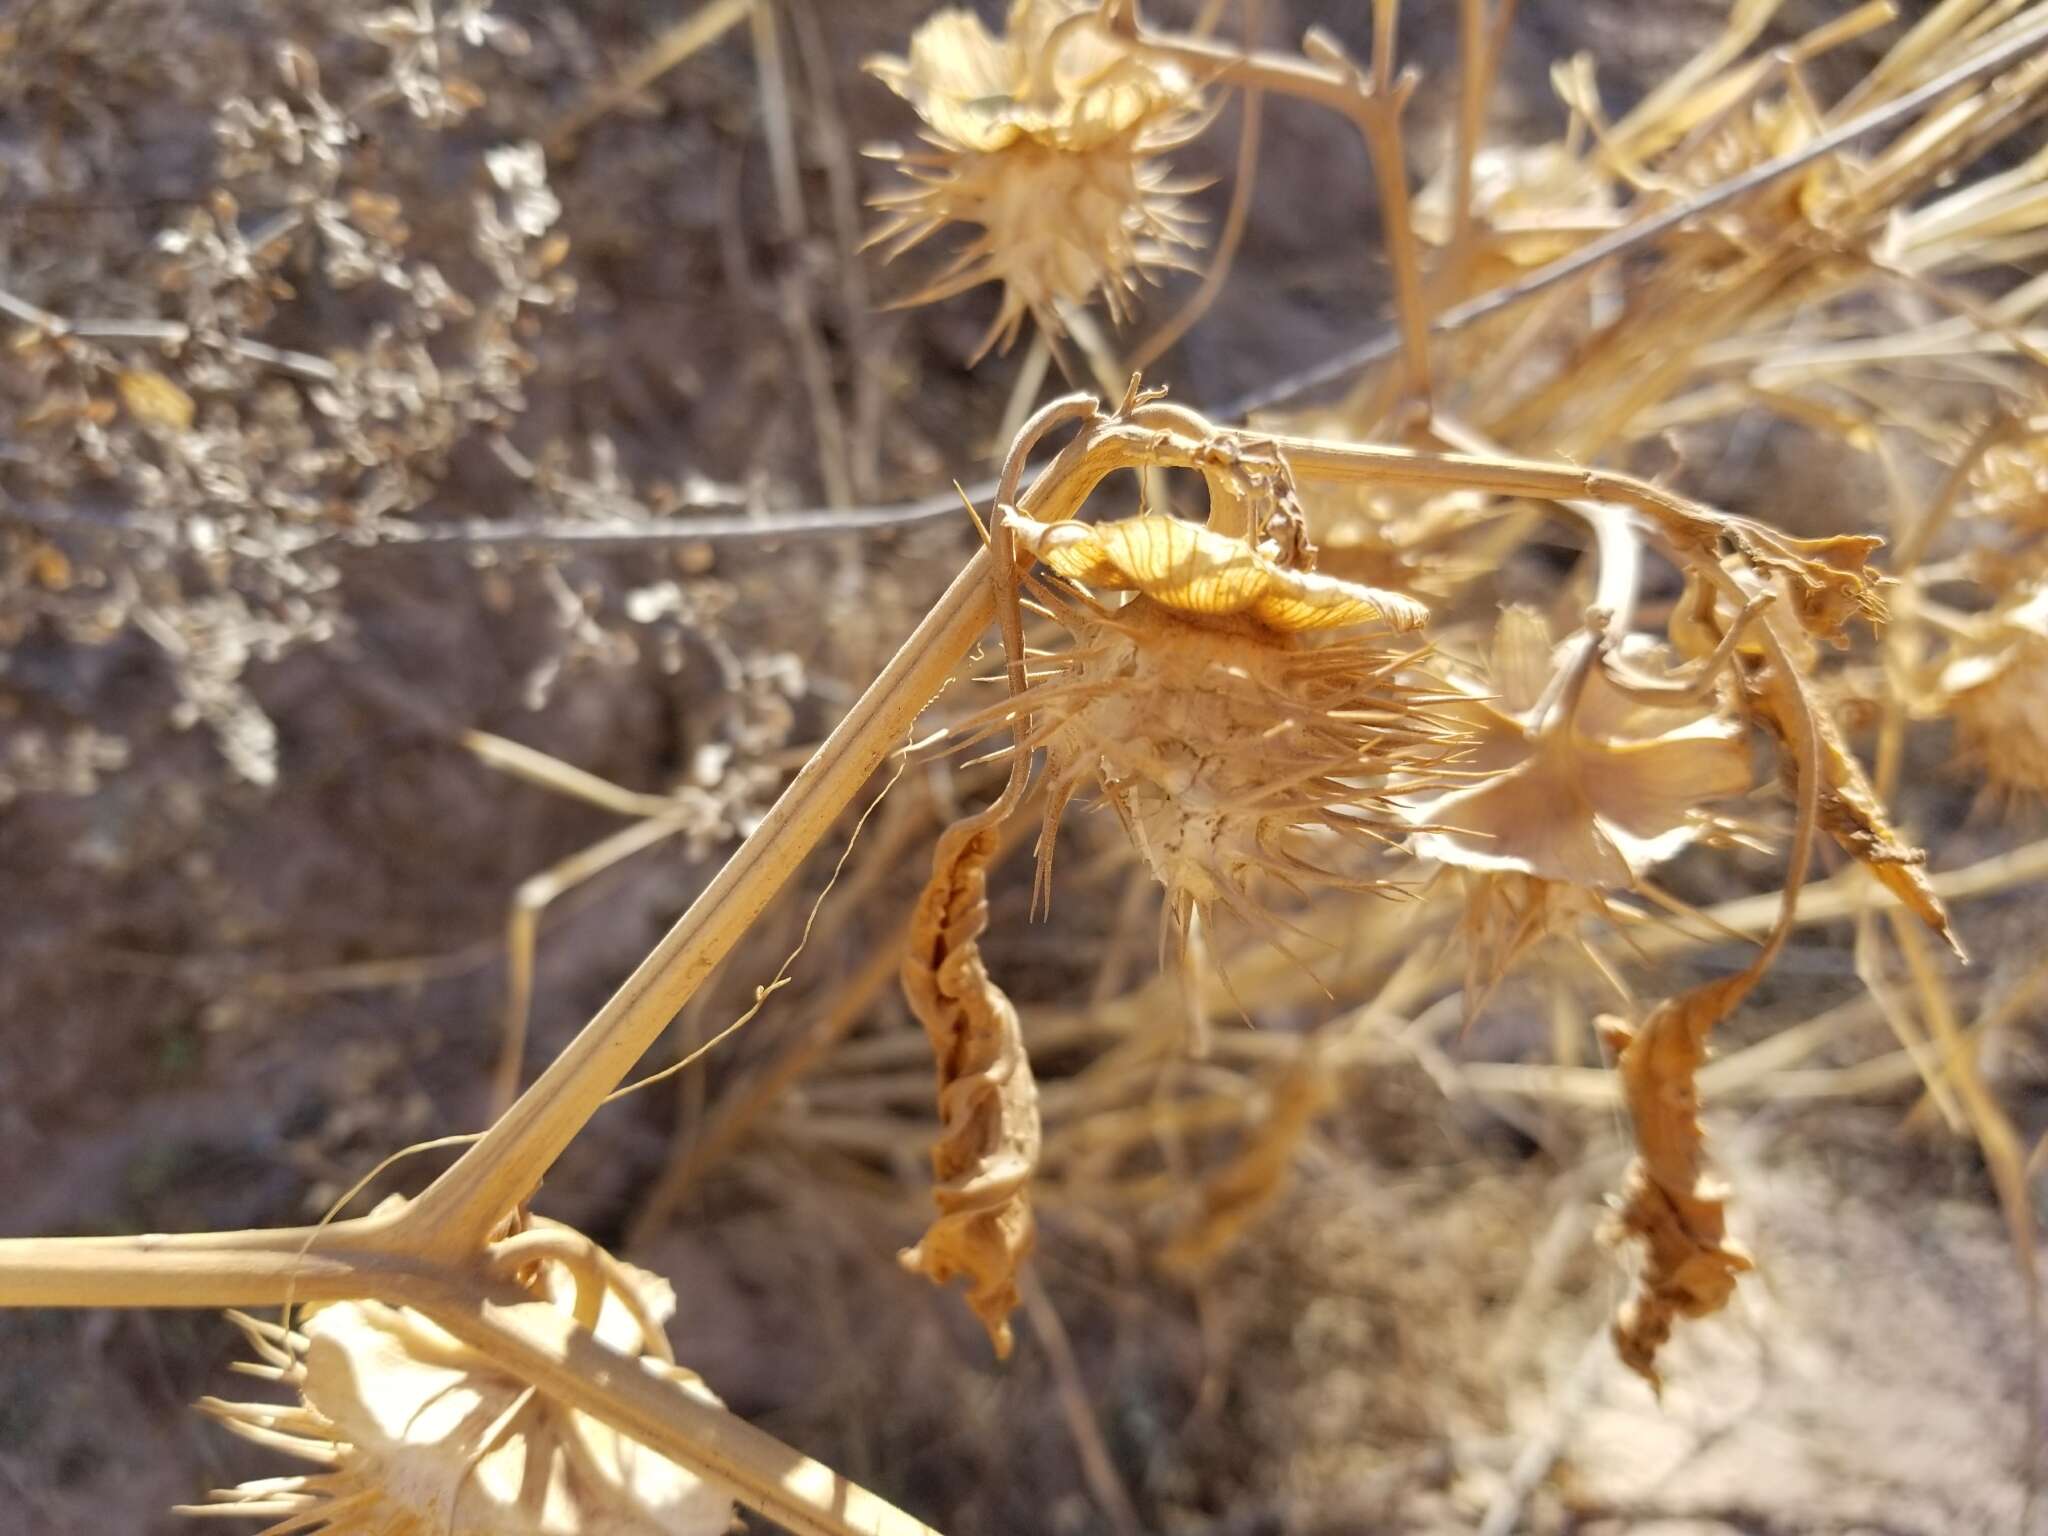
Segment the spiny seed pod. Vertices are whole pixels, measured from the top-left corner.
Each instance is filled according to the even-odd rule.
[[[918,112],[929,153],[875,152],[897,163],[914,184],[874,200],[889,217],[873,237],[891,260],[949,224],[976,225],[983,232],[907,303],[935,302],[991,280],[1004,284],[1001,306],[977,353],[1013,343],[1027,314],[1057,336],[1056,303],[1084,304],[1099,294],[1120,322],[1142,277],[1189,265],[1179,251],[1195,244],[1181,196],[1192,188],[1175,181],[1161,156],[1191,140],[1207,124],[1186,74],[1135,55],[1096,26],[1088,0],[1014,0],[1005,37],[993,37],[973,13],[952,8],[935,14],[914,33],[907,58],[877,56],[865,66]]]
[[[210,1503],[180,1512],[271,1518],[262,1536],[288,1536],[316,1530],[327,1536],[722,1536],[732,1521],[732,1501],[693,1473],[586,1414],[537,1395],[526,1382],[411,1309],[369,1300],[322,1305],[294,1331],[234,1314],[258,1359],[241,1369],[291,1387],[299,1399],[287,1405],[201,1400],[201,1409],[244,1438],[316,1465],[315,1473],[263,1479],[212,1492]],[[604,1258],[607,1287],[594,1330],[598,1337],[713,1406],[717,1400],[695,1375],[667,1361],[651,1337],[674,1306],[673,1292],[659,1278]],[[573,1309],[571,1289],[556,1264],[543,1263],[537,1305]]]
[[[1117,813],[1181,923],[1219,907],[1265,929],[1274,925],[1259,896],[1264,886],[1382,889],[1354,855],[1363,847],[1390,848],[1399,832],[1392,798],[1421,789],[1457,745],[1457,734],[1427,713],[1437,685],[1421,671],[1418,651],[1391,643],[1388,631],[1417,629],[1427,615],[1415,600],[1287,567],[1245,541],[1169,517],[1147,516],[1105,525],[1043,524],[1012,516],[1015,541],[1071,583],[1138,594],[1121,608],[1108,609],[1077,585],[1049,595],[1076,644],[1044,664],[1012,710],[1032,716],[1029,744],[1046,750],[1048,799],[1039,853],[1043,893],[1059,818],[1069,799],[1091,783]]]
[[[1994,612],[1980,637],[1942,671],[1941,686],[1967,748],[1983,763],[1986,776],[1993,785],[2014,795],[2048,794],[2048,580],[2015,593],[2015,599]]]

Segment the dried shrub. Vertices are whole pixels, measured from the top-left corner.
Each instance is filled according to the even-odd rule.
[[[0,405],[16,418],[22,451],[0,464],[0,490],[27,513],[4,536],[43,575],[0,591],[0,634],[11,646],[48,638],[89,650],[135,635],[149,642],[179,693],[173,724],[206,724],[234,775],[260,785],[276,780],[277,735],[242,681],[248,666],[332,637],[345,619],[339,549],[380,539],[437,494],[458,445],[509,425],[523,408],[533,316],[565,302],[559,211],[537,146],[503,142],[470,154],[467,245],[457,271],[421,255],[406,205],[439,167],[440,143],[482,100],[454,65],[474,48],[520,49],[523,34],[470,3],[423,23],[412,9],[367,13],[333,29],[333,52],[373,62],[330,81],[309,46],[279,48],[267,92],[216,96],[214,187],[159,232],[146,259],[91,281],[73,265],[18,251],[41,280],[10,307],[17,324],[0,378]],[[96,317],[114,305],[138,312],[133,320]]]

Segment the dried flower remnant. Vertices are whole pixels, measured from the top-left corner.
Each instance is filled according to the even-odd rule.
[[[2007,523],[2017,529],[2034,532],[2048,531],[2048,441],[2032,435],[2023,442],[1994,445],[1983,454],[1970,475],[1976,508],[1984,515]]]
[[[1619,688],[1602,663],[1607,643],[1591,628],[1553,648],[1542,618],[1529,609],[1511,608],[1499,620],[1489,667],[1492,697],[1471,693],[1452,708],[1471,725],[1475,744],[1463,764],[1486,777],[1411,807],[1416,853],[1467,873],[1468,1001],[1473,1007],[1528,944],[1606,906],[1600,893],[1634,888],[1648,872],[1690,845],[1709,824],[1703,807],[1751,788],[1747,735],[1711,692],[1702,700],[1647,703]],[[1625,666],[1656,671],[1662,651],[1649,640],[1631,635],[1613,649]]]
[[[1168,909],[1184,930],[1189,919],[1218,906],[1270,931],[1277,926],[1258,898],[1260,886],[1378,889],[1380,883],[1342,863],[1357,846],[1389,847],[1399,834],[1391,797],[1422,788],[1457,744],[1457,733],[1427,713],[1438,688],[1415,649],[1390,643],[1389,632],[1418,629],[1427,612],[1415,599],[1284,566],[1264,547],[1169,517],[1146,516],[1092,527],[1011,519],[1017,543],[1070,583],[1137,596],[1112,611],[1078,589],[1050,594],[1076,644],[1051,659],[1015,707],[1033,718],[1033,743],[1046,749],[1048,801],[1039,849],[1041,897],[1047,885],[1059,817],[1073,794],[1094,783],[1168,894]]]
[[[317,1472],[256,1480],[211,1494],[212,1502],[182,1512],[267,1518],[266,1536],[317,1530],[345,1536],[723,1536],[734,1514],[730,1498],[695,1474],[583,1412],[559,1405],[411,1308],[366,1300],[322,1305],[295,1331],[237,1316],[259,1361],[241,1369],[292,1387],[300,1400],[287,1405],[202,1400],[201,1409],[244,1438],[316,1465]],[[712,1406],[721,1405],[694,1374],[673,1364],[653,1337],[676,1303],[665,1281],[589,1250],[605,1284],[592,1327],[597,1337]],[[556,1262],[538,1264],[533,1305],[570,1312],[589,1305]],[[574,1238],[565,1228],[538,1229]]]
[[[1119,322],[1127,317],[1138,282],[1161,270],[1188,266],[1182,251],[1195,244],[1179,184],[1162,157],[1191,140],[1206,124],[1192,85],[1180,70],[1138,57],[1100,31],[1086,0],[1014,0],[1004,37],[993,37],[971,11],[950,8],[934,15],[913,35],[907,58],[876,56],[866,67],[913,107],[922,121],[928,152],[875,151],[897,163],[913,184],[873,200],[888,217],[873,238],[892,260],[949,224],[970,224],[981,230],[940,273],[905,302],[937,302],[988,281],[1003,284],[1001,305],[976,354],[1013,343],[1027,314],[1052,335],[1061,333],[1057,304],[1083,305],[1099,295]]]

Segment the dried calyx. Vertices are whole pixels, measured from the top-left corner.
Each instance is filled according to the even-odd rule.
[[[1994,787],[2016,797],[2048,794],[2048,579],[2017,588],[2008,599],[1970,626],[1970,632],[1941,673],[1939,687],[1947,708],[1952,711],[1963,741]]]
[[[1465,721],[1475,744],[1463,765],[1476,773],[1475,781],[1409,807],[1416,853],[1466,873],[1467,1006],[1476,1006],[1521,952],[1548,932],[1573,932],[1582,916],[1609,910],[1607,894],[1638,888],[1651,869],[1676,855],[1713,825],[1704,807],[1751,788],[1750,752],[1746,733],[1718,689],[1655,691],[1670,684],[1664,648],[1638,635],[1611,644],[1595,625],[1554,647],[1542,618],[1527,608],[1510,608],[1498,622],[1485,688],[1474,678],[1447,712]],[[1641,675],[1649,687],[1631,689],[1622,678]]]

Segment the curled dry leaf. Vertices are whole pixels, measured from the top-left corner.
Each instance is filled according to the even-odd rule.
[[[1617,1313],[1612,1335],[1622,1360],[1655,1387],[1660,1383],[1654,1360],[1678,1317],[1701,1318],[1719,1311],[1731,1298],[1738,1276],[1754,1266],[1744,1249],[1727,1239],[1724,1189],[1703,1173],[1703,1135],[1698,1118],[1697,1074],[1705,1059],[1708,1034],[1750,982],[1744,975],[1717,981],[1656,1005],[1638,1030],[1609,1015],[1599,1021],[1603,1037],[1616,1053],[1638,1152],[1628,1169],[1611,1229],[1614,1236],[1642,1241],[1642,1267]]]
[[[1397,631],[1417,630],[1427,621],[1428,609],[1412,597],[1285,566],[1245,541],[1169,515],[1149,514],[1104,524],[1041,523],[1019,515],[1010,519],[1016,542],[1060,576],[1098,590],[1134,591],[1175,612],[1209,619],[1242,615],[1277,633],[1297,633],[1378,624]]]
[[[913,913],[910,946],[900,975],[907,1001],[926,1031],[936,1061],[941,1134],[932,1151],[936,1216],[920,1242],[901,1255],[904,1265],[941,1284],[962,1276],[968,1284],[968,1302],[987,1330],[998,1357],[1007,1357],[1013,1344],[1008,1318],[1018,1303],[1017,1270],[1029,1254],[1036,1233],[1029,1192],[1042,1145],[1038,1098],[1016,1011],[988,974],[977,945],[988,924],[986,874],[1000,844],[996,819],[978,815],[955,824],[940,838],[931,877]]]
[[[1791,600],[1790,607],[1807,633],[1839,648],[1847,645],[1846,627],[1851,618],[1881,624],[1888,614],[1881,593],[1884,580],[1868,568],[1869,559],[1885,544],[1882,538],[1870,535],[1845,535],[1811,539],[1796,538],[1743,520],[1730,519],[1738,546],[1757,570],[1779,579]]]
[[[1761,584],[1777,587],[1804,635],[1839,648],[1848,645],[1846,626],[1852,618],[1881,624],[1888,615],[1882,592],[1885,580],[1867,564],[1885,540],[1871,535],[1847,535],[1808,539],[1792,537],[1753,519],[1727,514],[1664,508],[1651,515],[1679,554],[1697,570],[1722,565],[1723,553],[1730,550]]]

